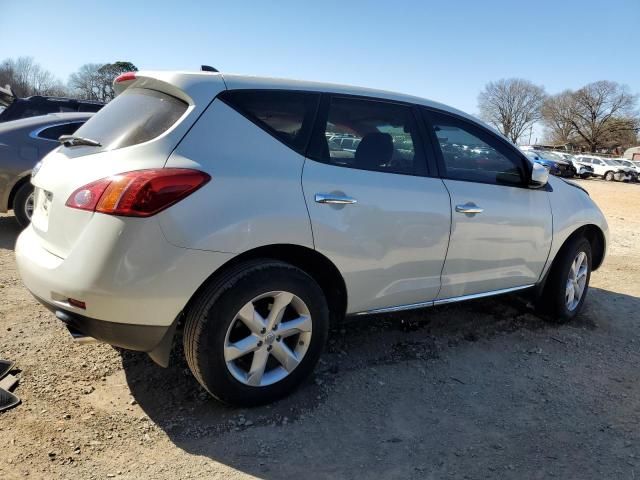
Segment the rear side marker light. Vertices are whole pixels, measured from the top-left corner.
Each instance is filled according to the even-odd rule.
[[[85,302],[71,298],[68,298],[68,302],[71,306],[82,309],[86,309],[86,305]]]
[[[72,193],[66,202],[66,206],[77,209],[98,212],[111,215],[135,217],[149,217],[165,209],[186,197],[207,183],[212,178],[207,174],[197,170],[173,168],[163,168],[132,171],[101,179],[81,187]]]

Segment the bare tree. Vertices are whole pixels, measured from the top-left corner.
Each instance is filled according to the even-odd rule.
[[[78,71],[70,75],[69,81],[68,83],[74,94],[80,98],[88,100],[98,100],[102,101],[103,97],[102,98],[101,80],[98,71],[104,65],[100,64],[85,64],[80,67]]]
[[[550,137],[554,140],[561,143],[573,143],[586,147],[589,151],[594,152],[601,147],[612,148],[632,143],[640,127],[640,122],[635,108],[637,97],[629,92],[627,87],[611,81],[599,81],[587,85],[574,92],[566,91],[547,100],[543,109],[543,119],[550,132]]]
[[[46,70],[36,63],[32,57],[19,57],[16,59],[5,59],[0,65],[0,85],[10,85],[17,96],[22,97],[34,95],[63,95],[67,92],[61,81],[55,78],[53,74]]]
[[[103,64],[86,64],[80,67],[79,71],[70,75],[69,85],[80,98],[107,102],[113,99],[115,95],[113,88],[113,80],[120,74],[129,71],[137,71],[137,67],[129,62],[119,62]]]
[[[523,79],[502,79],[495,82],[488,83],[478,96],[478,105],[480,116],[486,121],[494,126],[502,133],[513,142],[517,143],[525,131],[529,129],[540,118],[542,105],[546,97],[544,88]]]
[[[571,121],[573,105],[573,92],[567,90],[556,95],[547,98],[544,103],[541,111],[543,123],[547,128],[547,133],[548,141],[554,144],[565,145],[572,142],[572,140],[575,135],[575,129]]]
[[[573,113],[571,121],[578,136],[582,138],[593,153],[602,145],[607,136],[627,130],[634,123],[636,96],[629,93],[628,88],[615,82],[607,81],[600,81],[586,85],[573,94]],[[625,121],[613,121],[615,120],[627,120]]]

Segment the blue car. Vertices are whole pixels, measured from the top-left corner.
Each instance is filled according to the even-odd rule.
[[[574,177],[576,173],[576,168],[568,162],[553,159],[545,158],[541,152],[532,150],[524,152],[527,157],[534,162],[542,165],[553,175],[563,177]]]

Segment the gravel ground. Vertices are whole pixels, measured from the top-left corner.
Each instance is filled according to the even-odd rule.
[[[534,315],[522,298],[510,296],[390,316],[369,317],[333,330],[328,348],[315,375],[294,395],[272,406],[249,409],[226,408],[208,398],[190,374],[178,350],[170,369],[157,368],[144,354],[121,351],[106,345],[74,345],[59,322],[31,298],[18,278],[12,249],[18,230],[11,216],[0,216],[0,358],[16,359],[20,380],[16,391],[24,403],[0,416],[0,478],[116,478],[120,479],[207,478],[283,478],[295,475],[307,478],[573,478],[577,479],[628,478],[640,477],[640,313],[640,269],[638,265],[640,230],[640,185],[592,181],[581,181],[604,211],[610,224],[612,242],[605,265],[593,275],[584,315],[566,326],[549,325]]]

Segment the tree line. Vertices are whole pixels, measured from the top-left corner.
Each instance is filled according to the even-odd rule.
[[[584,151],[595,152],[603,150],[613,151],[639,144],[640,118],[637,108],[638,96],[631,93],[627,87],[615,82],[603,80],[588,84],[577,90],[567,90],[555,95],[548,95],[543,87],[526,80],[514,78],[500,80],[488,83],[478,96],[478,106],[480,117],[495,127],[515,144],[521,142],[537,122],[541,122],[545,129],[545,142],[559,146],[568,146]]]
[[[36,95],[68,96],[80,99],[107,102],[114,98],[115,94],[112,85],[114,78],[125,72],[139,70],[132,62],[118,61],[111,63],[97,64],[93,63],[83,65],[75,72],[70,75],[68,82],[64,83],[29,57],[20,57],[15,59],[4,59],[0,65],[0,86],[9,85],[18,97],[24,97]]]
[[[495,127],[515,144],[521,142],[538,121],[545,126],[545,141],[555,145],[566,145],[593,152],[603,149],[611,150],[625,148],[639,143],[640,117],[636,108],[638,96],[631,93],[626,86],[610,81],[600,81],[589,84],[575,91],[567,90],[555,95],[548,95],[543,87],[524,79],[512,78],[488,83],[478,95],[478,106],[480,117]],[[6,59],[0,63],[0,86],[9,85],[18,97],[37,95],[70,96],[77,98],[107,102],[114,98],[115,93],[112,86],[113,79],[123,72],[139,70],[135,65],[127,61],[99,64],[92,63],[83,65],[64,83],[34,61],[33,57],[21,57],[14,59]]]

